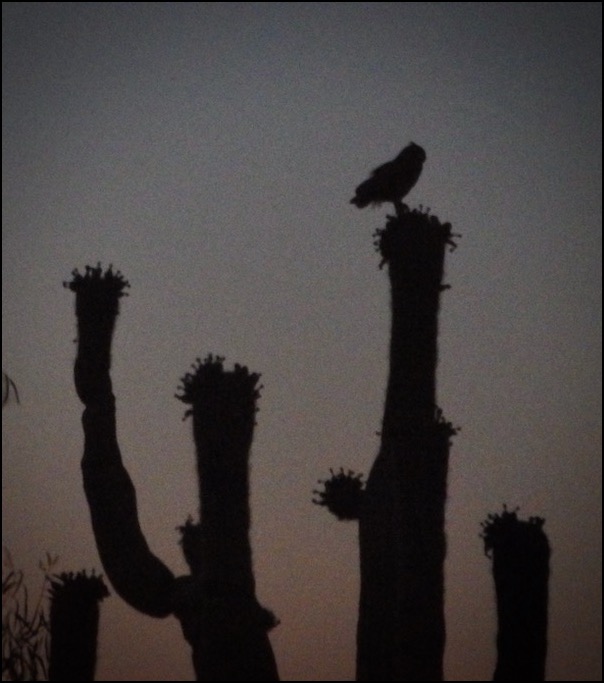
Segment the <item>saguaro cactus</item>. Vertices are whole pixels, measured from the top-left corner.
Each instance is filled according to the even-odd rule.
[[[97,658],[97,643],[99,619],[99,602],[109,594],[101,576],[87,576],[85,572],[76,573],[63,573],[52,578],[50,582],[50,626],[51,636],[49,674],[49,681],[93,681]]]
[[[361,589],[357,643],[357,680],[442,680],[445,637],[444,612],[445,506],[450,438],[455,431],[436,406],[436,379],[438,316],[446,246],[451,243],[451,225],[415,209],[390,218],[384,230],[378,232],[376,244],[388,269],[391,288],[392,315],[390,349],[390,365],[379,453],[369,475],[361,507],[359,526]]]
[[[388,269],[391,287],[392,322],[390,346],[390,366],[381,436],[381,445],[364,490],[354,472],[333,474],[316,502],[326,506],[341,519],[359,518],[361,590],[357,636],[357,680],[442,680],[445,637],[444,612],[444,572],[445,546],[444,517],[450,437],[456,432],[436,404],[436,379],[438,316],[446,247],[452,243],[451,226],[424,212],[404,208],[397,217],[389,217],[385,228],[377,233],[376,245]]]
[[[509,511],[505,506],[501,514],[490,514],[482,524],[485,552],[492,560],[492,569],[495,583],[498,621],[497,645],[498,653],[493,681],[545,681],[545,667],[547,647],[548,589],[550,548],[548,540],[543,530],[544,518],[532,517],[527,521],[519,520],[515,511]]]
[[[249,524],[247,480],[247,462],[254,424],[257,376],[238,366],[233,372],[224,372],[221,362],[210,359],[185,377],[181,399],[193,405],[194,427],[201,472],[202,514],[207,515],[198,530],[190,523],[183,528],[183,547],[193,575],[177,578],[150,550],[139,525],[134,487],[123,464],[117,440],[115,400],[110,377],[111,343],[120,300],[128,284],[119,272],[88,267],[84,275],[74,270],[73,279],[65,285],[76,293],[76,313],[78,325],[78,349],[74,372],[76,390],[85,407],[83,418],[85,441],[82,471],[97,546],[106,574],[118,594],[138,611],[160,618],[173,614],[180,620],[185,637],[193,648],[193,662],[198,680],[277,680],[277,672],[266,630],[274,625],[270,615],[255,602],[247,528]],[[224,500],[216,500],[227,493],[229,484],[235,489]]]
[[[192,631],[189,637],[199,643],[193,654],[199,680],[278,680],[277,670],[267,633],[277,623],[272,613],[260,606],[256,599],[249,532],[250,524],[249,495],[249,459],[259,395],[258,375],[239,365],[227,372],[223,367],[224,358],[209,355],[203,363],[198,359],[192,373],[185,374],[178,399],[192,406],[184,416],[192,416],[199,479],[201,523],[195,524],[190,520],[181,528],[183,549],[193,576],[199,587],[200,611],[183,620],[183,626]]]

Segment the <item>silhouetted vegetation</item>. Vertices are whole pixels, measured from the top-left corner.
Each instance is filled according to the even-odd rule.
[[[390,365],[379,452],[369,475],[359,526],[361,573],[361,590],[357,644],[357,680],[442,680],[445,637],[444,612],[445,507],[450,439],[455,430],[436,405],[436,380],[438,316],[446,247],[452,237],[451,226],[424,212],[407,210],[397,217],[390,217],[385,228],[376,233],[376,245],[388,270],[391,289],[392,320],[390,346]]]
[[[256,601],[249,540],[249,494],[248,463],[255,419],[259,375],[238,364],[232,371],[225,371],[222,357],[199,358],[183,379],[179,399],[191,406],[184,416],[192,415],[199,473],[201,522],[197,525],[189,519],[181,529],[183,549],[192,574],[177,578],[149,549],[138,522],[135,489],[123,464],[117,440],[115,406],[110,374],[112,336],[121,298],[129,285],[120,273],[89,266],[83,275],[73,270],[73,279],[64,285],[75,292],[78,329],[78,348],[74,372],[76,390],[85,407],[83,418],[85,441],[82,471],[97,546],[105,571],[118,594],[138,611],[161,618],[173,614],[180,620],[185,638],[192,645],[194,666],[198,680],[279,680],[267,631],[277,623],[273,615]]]
[[[436,382],[438,315],[441,292],[447,287],[442,283],[446,247],[454,247],[451,225],[422,210],[411,210],[401,204],[395,217],[389,216],[385,228],[376,231],[375,245],[382,258],[380,268],[387,264],[391,289],[392,319],[390,346],[390,365],[379,451],[363,491],[360,475],[342,470],[324,482],[324,491],[315,491],[319,498],[315,503],[325,506],[340,519],[359,519],[361,586],[357,640],[357,680],[441,680],[445,637],[444,612],[444,573],[445,545],[444,518],[450,438],[457,432],[436,405]]]
[[[84,572],[52,574],[51,570],[57,564],[58,558],[47,553],[44,560],[38,564],[43,574],[43,581],[36,598],[32,603],[23,571],[15,568],[10,553],[3,548],[2,681],[35,681],[39,680],[66,681],[94,680],[94,671],[96,660],[99,613],[98,602],[109,593],[101,578],[93,575],[89,577]]]
[[[548,540],[543,530],[544,518],[532,517],[525,522],[517,518],[517,510],[509,511],[505,506],[500,514],[490,514],[482,524],[485,553],[491,558],[496,591],[498,626],[497,642],[498,656],[493,681],[545,681],[545,666],[547,646],[548,590],[550,548]]]
[[[40,567],[44,573],[44,580],[37,597],[32,603],[23,572],[15,567],[11,556],[7,549],[3,547],[2,598],[2,681],[31,681],[46,680],[48,673],[49,649],[49,623],[44,609],[45,599],[45,592],[50,580],[48,572],[57,560],[47,553],[45,562],[40,562]]]
[[[18,391],[15,382],[4,372],[2,372],[2,382],[3,386],[2,393],[2,405],[3,407],[8,404],[10,400],[12,395],[18,404],[20,401]]]
[[[277,670],[267,633],[277,622],[271,612],[260,606],[256,599],[249,532],[250,526],[249,493],[249,459],[260,389],[258,385],[259,375],[238,364],[230,372],[224,369],[224,357],[209,355],[204,361],[198,360],[184,377],[177,398],[191,407],[185,412],[185,418],[191,416],[196,447],[200,508],[200,523],[195,525],[190,519],[181,529],[183,550],[198,588],[199,610],[180,612],[183,630],[197,633],[190,638],[195,642],[194,659],[198,680],[277,680]]]
[[[83,571],[76,574],[70,573],[63,573],[53,576],[50,581],[50,624],[51,634],[49,676],[49,681],[93,681],[95,672],[97,655],[97,644],[99,621],[99,602],[110,594],[101,578],[93,574],[89,576]]]
[[[394,203],[397,216],[388,216],[385,227],[375,232],[375,246],[381,257],[380,268],[387,266],[390,284],[392,316],[388,378],[380,448],[364,489],[359,476],[342,468],[325,481],[313,502],[328,508],[338,519],[359,519],[361,589],[357,638],[357,681],[399,681],[442,680],[445,639],[444,603],[445,511],[450,440],[457,430],[446,420],[436,401],[438,316],[441,292],[449,288],[443,281],[445,251],[456,247],[451,225],[430,214],[430,210],[411,210],[401,201],[418,180],[426,155],[421,147],[411,144],[394,160],[377,168],[369,179],[359,185],[351,202],[360,208],[385,201]],[[495,574],[503,584],[498,589],[500,658],[495,680],[540,680],[544,655],[545,622],[533,602],[542,603],[543,588],[515,564],[524,550],[532,557],[538,549],[526,547],[528,539],[546,538],[516,527],[505,510],[503,517],[493,516],[485,528],[485,541],[493,552]],[[538,632],[525,640],[523,651],[516,640],[524,628],[516,628],[514,638],[505,633],[517,626],[520,612]],[[505,578],[506,571],[513,566],[515,579]],[[542,527],[531,519],[531,532]],[[514,647],[521,656],[512,663]],[[543,578],[543,561],[536,572]],[[521,678],[509,678],[523,671]],[[524,607],[515,604],[524,600]]]
[[[450,223],[443,223],[428,210],[410,208],[401,202],[420,176],[426,152],[411,143],[395,160],[377,168],[357,189],[352,202],[360,208],[389,200],[397,210],[375,234],[375,246],[389,275],[392,315],[388,377],[380,446],[366,483],[354,470],[331,470],[312,502],[328,508],[339,520],[358,520],[361,586],[357,638],[357,681],[442,681],[445,640],[444,604],[445,512],[450,441],[457,431],[437,406],[436,387],[438,320],[446,251],[456,248]],[[179,529],[183,551],[191,573],[178,578],[150,551],[139,525],[134,487],[122,462],[116,434],[115,402],[110,375],[112,338],[121,298],[129,285],[119,273],[96,266],[77,272],[66,286],[76,293],[78,348],[74,372],[76,391],[85,407],[83,418],[85,441],[82,472],[97,545],[105,570],[116,591],[135,609],[155,617],[176,616],[191,647],[197,680],[279,680],[267,632],[278,623],[273,614],[257,602],[250,545],[249,460],[260,388],[259,375],[238,364],[226,371],[220,355],[198,359],[183,379],[177,398],[189,406],[184,417],[192,417],[199,483],[200,522],[190,517]],[[492,555],[499,614],[499,657],[494,680],[542,680],[544,673],[549,546],[538,517],[523,523],[505,509],[502,515],[490,515],[484,526],[485,548]],[[534,567],[527,570],[527,556]]]
[[[342,467],[337,474],[330,468],[331,477],[326,480],[319,480],[318,483],[324,485],[324,491],[314,490],[313,493],[317,495],[319,499],[313,499],[313,503],[324,506],[340,520],[358,520],[360,513],[364,489],[363,475],[349,469],[346,473]]]

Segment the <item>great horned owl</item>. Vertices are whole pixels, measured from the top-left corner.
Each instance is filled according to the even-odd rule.
[[[380,166],[373,170],[370,177],[356,188],[355,195],[350,201],[359,208],[363,208],[371,204],[378,205],[385,201],[393,202],[399,215],[403,209],[402,200],[415,185],[421,173],[426,154],[423,148],[414,143],[410,143],[395,159]]]

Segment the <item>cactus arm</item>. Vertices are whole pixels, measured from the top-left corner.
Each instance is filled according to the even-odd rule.
[[[74,270],[72,281],[64,285],[76,293],[76,314],[78,326],[78,349],[74,372],[75,389],[85,408],[82,419],[85,441],[82,469],[85,492],[89,506],[96,543],[105,572],[119,595],[134,608],[151,616],[164,617],[171,613],[175,582],[173,573],[150,551],[139,524],[135,489],[122,461],[116,433],[116,410],[110,375],[111,345],[115,323],[119,310],[119,301],[128,285],[119,272],[114,273],[111,268],[103,272],[100,265],[95,268],[87,267],[84,275]]]
[[[85,436],[85,444],[82,468],[85,492],[89,507],[96,543],[103,566],[107,575],[118,594],[135,609],[151,616],[164,617],[172,612],[171,596],[174,585],[174,575],[150,550],[140,527],[137,510],[136,492],[128,473],[123,465],[117,441],[114,400],[112,396],[105,404],[86,407],[82,419]]]

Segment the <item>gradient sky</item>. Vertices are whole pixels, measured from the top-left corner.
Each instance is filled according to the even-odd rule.
[[[542,515],[553,548],[548,669],[549,680],[601,680],[601,3],[8,3],[3,3],[3,367],[20,387],[21,403],[3,410],[3,542],[36,586],[38,560],[46,550],[60,555],[61,569],[100,568],[81,482],[81,407],[72,385],[75,328],[74,295],[61,287],[74,267],[111,262],[132,282],[114,337],[113,376],[118,408],[118,431],[124,460],[137,488],[141,521],[151,547],[176,573],[187,573],[175,528],[198,509],[191,427],[173,393],[193,359],[213,351],[262,373],[263,389],[252,458],[253,543],[258,596],[282,621],[271,637],[284,680],[352,680],[358,591],[358,551],[356,524],[339,522],[310,502],[316,480],[340,465],[367,472],[377,451],[386,377],[389,324],[389,285],[371,241],[389,208],[358,210],[348,203],[356,184],[413,139],[428,151],[423,175],[407,200],[426,206],[464,235],[448,257],[440,327],[439,403],[460,431],[452,450],[447,518],[446,612],[448,633],[445,674],[449,680],[489,680],[494,666],[495,608],[489,561],[483,556],[479,524],[488,512],[519,504],[521,516]],[[143,617],[114,596],[102,606],[98,680],[192,680],[190,656],[176,620]]]

